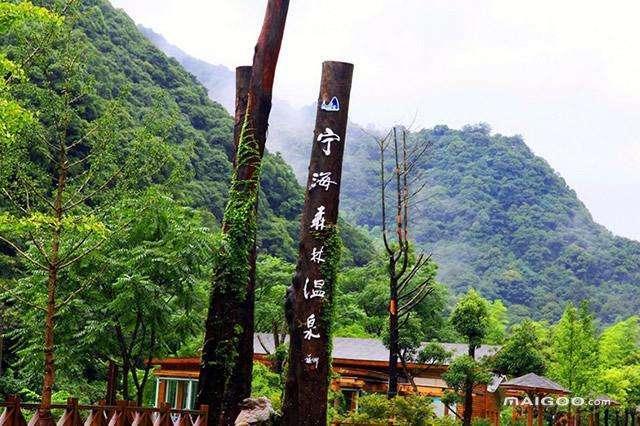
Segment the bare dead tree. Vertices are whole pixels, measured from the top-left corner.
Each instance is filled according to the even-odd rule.
[[[398,359],[402,361],[406,371],[406,360],[399,346],[399,331],[408,321],[412,312],[433,290],[432,279],[420,277],[420,272],[431,260],[431,254],[420,253],[413,259],[409,237],[410,211],[411,207],[420,202],[418,197],[426,186],[418,166],[420,161],[431,146],[429,142],[410,148],[407,142],[407,130],[394,127],[385,137],[376,139],[379,149],[380,173],[382,236],[387,257],[390,296],[389,305],[389,375],[388,398],[396,397],[398,390]],[[393,171],[388,179],[386,172],[388,166],[385,162],[385,154],[391,147]],[[390,237],[388,227],[395,226],[395,237]],[[396,217],[389,221],[389,211],[392,207]]]

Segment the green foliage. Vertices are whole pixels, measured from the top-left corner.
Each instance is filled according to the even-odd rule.
[[[418,362],[424,364],[444,365],[452,358],[453,352],[447,351],[443,345],[437,342],[429,342],[419,351],[418,356]]]
[[[410,426],[424,426],[431,425],[431,422],[435,417],[431,398],[425,396],[413,395],[410,395],[398,398],[394,398],[395,412],[398,420],[403,424]]]
[[[492,426],[493,424],[489,419],[483,418],[477,418],[472,420],[472,426]]]
[[[499,299],[498,299],[488,303],[488,317],[487,332],[483,342],[490,344],[502,344],[506,335],[506,328],[508,321],[508,311],[503,302]]]
[[[609,367],[619,365],[629,361],[633,356],[637,354],[640,346],[640,325],[638,316],[633,316],[614,324],[604,330],[599,341],[599,351],[600,357],[599,362],[602,367]]]
[[[388,424],[389,419],[394,417],[397,425],[406,426],[422,426],[438,424],[434,413],[431,398],[417,395],[397,396],[391,400],[382,394],[369,394],[358,397],[358,411],[350,413],[342,420],[347,423],[375,425],[379,424],[382,425]]]
[[[262,332],[284,334],[288,332],[284,310],[284,302],[287,288],[291,281],[295,270],[295,266],[278,258],[267,255],[260,255],[257,260],[256,283],[255,324],[255,331]]]
[[[393,401],[387,398],[386,395],[380,394],[368,394],[370,395],[365,395],[359,398],[358,405],[358,412],[372,420],[386,420],[393,414]]]
[[[368,337],[383,336],[383,341],[388,333],[388,277],[383,257],[378,257],[364,267],[354,268],[346,268],[340,271],[338,278],[338,291],[336,297],[336,335],[346,337]],[[444,314],[446,307],[448,295],[444,286],[434,282],[434,289],[414,310],[410,319],[400,331],[403,349],[415,349],[417,343],[434,339],[444,339],[446,332]],[[416,280],[424,279],[435,276],[436,268],[435,264],[429,264],[423,268]]]
[[[442,376],[449,387],[459,394],[465,391],[465,385],[468,380],[475,384],[485,384],[489,382],[491,378],[491,375],[487,367],[484,363],[475,360],[467,355],[463,355],[456,358],[452,361],[447,370]]]
[[[411,234],[420,247],[433,254],[439,266],[438,278],[455,296],[475,287],[489,300],[502,299],[509,308],[510,323],[526,318],[556,320],[560,318],[565,301],[598,300],[594,307],[596,317],[609,324],[639,311],[640,301],[634,296],[640,277],[640,264],[634,260],[640,256],[640,243],[615,236],[594,222],[589,212],[562,178],[542,159],[534,155],[520,136],[493,135],[486,125],[465,126],[459,131],[442,125],[410,134],[412,142],[433,141],[433,147],[417,167],[427,179],[424,196],[428,198],[412,215]],[[349,133],[346,146],[341,207],[354,223],[372,230],[380,226],[377,149],[375,142],[362,131],[354,130]],[[293,153],[284,156],[298,171],[307,166],[295,157],[303,154]],[[289,140],[274,140],[275,145],[284,149]]]
[[[482,298],[476,290],[470,289],[457,303],[451,315],[451,322],[455,330],[469,343],[470,347],[476,347],[480,346],[487,335],[490,323],[489,305],[488,301]]]
[[[549,375],[577,395],[586,396],[594,393],[598,377],[599,359],[597,338],[592,316],[586,304],[582,303],[577,309],[573,304],[568,304],[562,317],[552,330],[551,362],[549,366]]]
[[[623,366],[611,367],[605,370],[601,373],[600,384],[600,391],[609,396],[622,405],[631,408],[636,407],[640,402],[640,365],[637,364]]]
[[[533,372],[539,375],[543,375],[545,371],[546,365],[545,357],[542,350],[542,343],[535,325],[531,320],[526,320],[521,323],[512,327],[511,334],[493,360],[493,367],[496,372],[514,377],[516,377]]]
[[[254,362],[253,368],[252,387],[252,397],[266,397],[271,401],[273,408],[277,411],[281,410],[282,396],[284,390],[281,378],[278,374],[273,372],[269,367],[259,362]]]
[[[37,263],[44,261],[37,244],[49,251],[52,230],[61,230],[61,256],[84,253],[79,248],[91,249],[60,275],[59,301],[64,302],[56,327],[59,371],[57,385],[62,390],[96,401],[101,393],[88,388],[104,381],[106,359],[125,363],[121,354],[122,340],[131,348],[131,382],[142,395],[147,356],[194,354],[202,340],[198,328],[203,318],[204,282],[211,277],[211,254],[231,249],[228,241],[214,239],[227,200],[231,167],[233,121],[223,108],[208,99],[206,92],[182,67],[159,52],[139,33],[132,20],[103,0],[83,0],[64,10],[67,16],[60,17],[51,11],[62,11],[60,1],[38,0],[39,7],[26,2],[0,2],[0,188],[12,194],[12,200],[0,191],[0,235],[17,240],[15,244]],[[0,293],[0,332],[6,344],[3,348],[3,377],[0,392],[38,389],[38,341],[41,337],[41,310],[28,308],[18,298],[40,306],[44,301],[42,272],[33,263],[17,257],[14,249],[0,242],[0,285],[13,291]],[[260,199],[259,251],[295,259],[303,191],[281,158],[265,154]],[[61,219],[54,218],[46,200],[52,198],[57,169],[51,166],[58,158],[52,145],[68,144],[69,181],[62,198],[70,207]],[[243,222],[233,240],[247,244]],[[31,211],[26,215],[17,205],[28,200]],[[350,258],[365,259],[360,246]],[[116,325],[122,328],[123,340],[118,337]],[[241,210],[236,218],[240,223],[245,215]]]

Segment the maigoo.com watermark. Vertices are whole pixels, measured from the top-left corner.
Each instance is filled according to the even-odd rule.
[[[589,399],[576,396],[572,397],[561,396],[557,397],[548,396],[531,398],[527,396],[521,398],[515,397],[505,397],[503,405],[516,406],[597,406],[607,406],[611,404],[611,400],[603,399]]]

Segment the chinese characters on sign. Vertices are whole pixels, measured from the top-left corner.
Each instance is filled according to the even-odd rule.
[[[315,247],[312,250],[311,258],[310,260],[311,262],[320,263],[324,263],[326,259],[322,258],[324,247],[323,245],[319,250]]]
[[[308,189],[316,188],[317,186],[322,187],[327,191],[328,191],[331,184],[336,185],[338,182],[331,180],[331,172],[314,172],[312,175],[312,182]]]
[[[305,299],[320,298],[324,298],[325,292],[323,289],[325,284],[325,281],[321,279],[319,280],[313,280],[313,285],[310,291],[308,290],[308,286],[310,282],[309,278],[307,278],[303,289],[304,297]]]
[[[336,134],[329,128],[327,127],[324,132],[318,135],[317,140],[320,144],[326,145],[322,150],[326,156],[331,155],[331,143],[336,141],[336,143],[340,141],[340,137]]]
[[[325,229],[325,207],[323,206],[319,206],[321,207],[318,207],[313,219],[312,218],[311,227],[309,228],[316,230],[316,231]]]
[[[310,365],[315,365],[315,368],[318,368],[319,358],[320,357],[315,357],[311,355],[313,354],[307,354],[305,358],[304,359],[305,364]]]
[[[310,170],[310,180],[308,188],[309,194],[314,190],[324,193],[339,188],[338,178],[333,170]],[[316,278],[307,276],[302,288],[302,295],[307,304],[315,301],[324,302],[327,291],[331,291],[327,281],[327,288],[325,288],[325,277]],[[316,140],[321,151],[320,158],[332,157],[332,147],[334,148],[333,153],[337,152],[336,144],[341,143],[341,137],[330,128],[323,126],[324,130],[318,134]],[[302,327],[303,339],[309,341],[320,338],[322,331],[321,323],[316,323],[317,315],[321,315],[314,309],[306,312],[306,319],[301,323]],[[311,208],[311,212],[315,211],[308,225],[310,231],[323,231],[333,224],[328,222],[326,216],[329,205],[323,204]],[[310,263],[318,265],[325,263],[325,245],[318,245],[312,246],[311,253],[307,253]],[[329,112],[340,112],[340,103],[337,96],[324,98],[319,106],[321,110]],[[312,368],[318,369],[320,357],[312,352],[304,352],[303,363]],[[322,234],[314,233],[312,238],[318,243],[322,242]],[[310,198],[310,204],[318,199],[314,196]],[[318,274],[316,269],[312,274]]]
[[[347,132],[349,101],[353,69],[353,65],[345,62],[325,61],[322,67],[322,79],[316,103],[316,118],[314,130],[307,143],[311,145],[311,152],[305,190],[305,198],[301,224],[298,257],[295,274],[287,293],[287,320],[290,338],[289,347],[290,355],[283,408],[285,424],[291,426],[325,424],[327,415],[327,398],[307,398],[308,395],[327,395],[331,374],[331,329],[330,318],[334,303],[334,285],[337,273],[336,263],[340,259],[338,223],[343,160]]]
[[[309,340],[313,339],[312,338],[316,339],[320,337],[320,333],[314,333],[314,332],[316,328],[315,322],[316,322],[315,314],[310,314],[306,321],[306,326],[307,328],[304,332],[304,339]]]

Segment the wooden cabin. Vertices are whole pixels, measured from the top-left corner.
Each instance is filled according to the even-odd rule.
[[[333,352],[332,369],[339,376],[331,382],[332,389],[342,392],[349,409],[357,409],[359,395],[363,393],[386,393],[388,384],[388,350],[380,340],[363,338],[346,338],[336,337],[333,341]],[[156,379],[156,405],[161,402],[169,402],[174,408],[189,409],[194,407],[198,381],[199,367],[199,358],[166,358],[152,361],[158,367],[154,372]],[[438,416],[453,415],[440,401],[448,387],[441,375],[448,369],[448,364],[420,364],[416,362],[409,362],[407,367],[413,377],[419,394],[432,397],[435,411]],[[476,386],[474,394],[473,417],[497,420],[500,408],[495,390],[488,386]],[[254,337],[254,360],[269,364],[268,356],[274,352],[273,335],[264,333],[257,333]],[[453,354],[453,358],[467,353],[467,344],[443,343],[444,347]],[[496,353],[498,346],[483,345],[475,351],[477,359]],[[412,385],[401,373],[399,391],[400,395],[415,393]],[[456,407],[460,415],[463,407]]]

